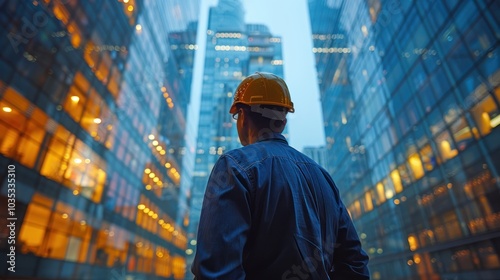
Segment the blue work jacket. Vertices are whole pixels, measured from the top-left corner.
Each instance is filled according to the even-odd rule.
[[[196,279],[260,279],[287,279],[291,280],[306,279],[369,279],[368,256],[362,249],[357,233],[345,207],[340,198],[339,192],[329,174],[315,162],[290,146],[281,134],[272,134],[253,144],[230,151],[221,156],[215,165],[209,178],[204,198],[198,232],[196,253],[192,267],[192,271]]]

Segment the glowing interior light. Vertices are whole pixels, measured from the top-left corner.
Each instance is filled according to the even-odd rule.
[[[93,121],[94,123],[99,124],[103,121],[99,118],[95,118]]]
[[[490,124],[491,128],[493,128],[499,125],[500,123],[500,115],[497,115],[497,116],[490,120]]]
[[[2,109],[3,111],[8,113],[12,112],[12,108],[8,107],[3,107]]]
[[[80,98],[78,96],[74,95],[72,96],[70,97],[72,98],[70,98],[72,102],[77,103],[79,102]]]

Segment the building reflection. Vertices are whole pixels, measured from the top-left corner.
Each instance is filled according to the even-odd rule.
[[[500,19],[496,11],[500,8],[498,1],[316,1],[308,1],[324,116],[325,132],[329,151],[328,166],[341,191],[363,241],[363,245],[371,257],[370,267],[373,279],[497,279],[500,271],[500,209],[497,202],[500,198],[500,131],[499,127],[500,75],[499,60]]]
[[[0,80],[0,167],[6,171],[8,165],[16,165],[16,236],[17,270],[7,276],[55,279],[110,279],[110,275],[179,279],[184,277],[187,240],[185,229],[189,221],[184,219],[187,209],[178,210],[179,199],[187,199],[180,189],[184,141],[186,111],[189,100],[195,44],[198,1],[147,1],[131,0],[109,1],[46,1],[1,1],[0,17],[5,26],[0,35],[2,46]],[[1,205],[7,205],[7,176],[1,176]],[[3,225],[1,232],[1,252],[9,248],[5,238],[9,234]],[[1,262],[2,273],[6,273],[5,261]],[[1,213],[2,225],[6,220],[6,213]]]

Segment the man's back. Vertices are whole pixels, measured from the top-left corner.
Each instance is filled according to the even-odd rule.
[[[225,229],[217,232],[200,235],[198,242],[214,242],[230,250],[241,250],[241,257],[228,266],[218,261],[209,261],[208,258],[217,257],[209,247],[199,245],[197,256],[193,268],[194,273],[207,268],[215,273],[229,269],[229,274],[220,274],[221,280],[226,275],[231,279],[242,276],[246,279],[328,279],[333,276],[345,275],[353,279],[368,279],[367,262],[368,258],[361,249],[359,241],[345,208],[340,199],[338,191],[327,172],[312,160],[289,146],[282,135],[276,134],[267,139],[227,153],[219,160],[212,173],[205,198],[208,202],[204,207],[200,224],[200,232],[217,228],[210,224],[216,222]],[[216,213],[209,208],[224,205],[229,208],[223,220],[216,221],[206,216]],[[237,203],[209,205],[213,198],[219,202],[229,200]],[[223,190],[227,182],[229,186],[235,185],[237,189]],[[226,257],[223,249],[220,254]]]

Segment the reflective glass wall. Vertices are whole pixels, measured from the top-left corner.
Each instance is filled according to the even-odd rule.
[[[373,279],[496,279],[500,273],[500,128],[500,2],[487,0],[455,1],[368,0],[347,1],[308,0],[318,76],[320,86],[328,150],[328,168],[340,189],[365,247],[371,258],[370,267]]]
[[[178,199],[186,196],[179,189],[181,179],[186,109],[189,102],[192,66],[195,47],[198,1],[149,1],[133,0],[106,1],[47,0],[41,1],[7,1],[0,1],[0,20],[3,26],[0,32],[0,197],[0,275],[49,279],[110,279],[130,276],[147,279],[179,279],[185,277],[186,219],[181,219],[187,210],[178,211]],[[8,270],[7,254],[15,250],[15,272]],[[15,169],[15,185],[8,185],[8,170]],[[7,210],[13,192],[15,204],[13,213]],[[13,230],[5,226],[14,220],[6,218],[15,218]],[[15,235],[15,243],[8,241],[11,234]]]

